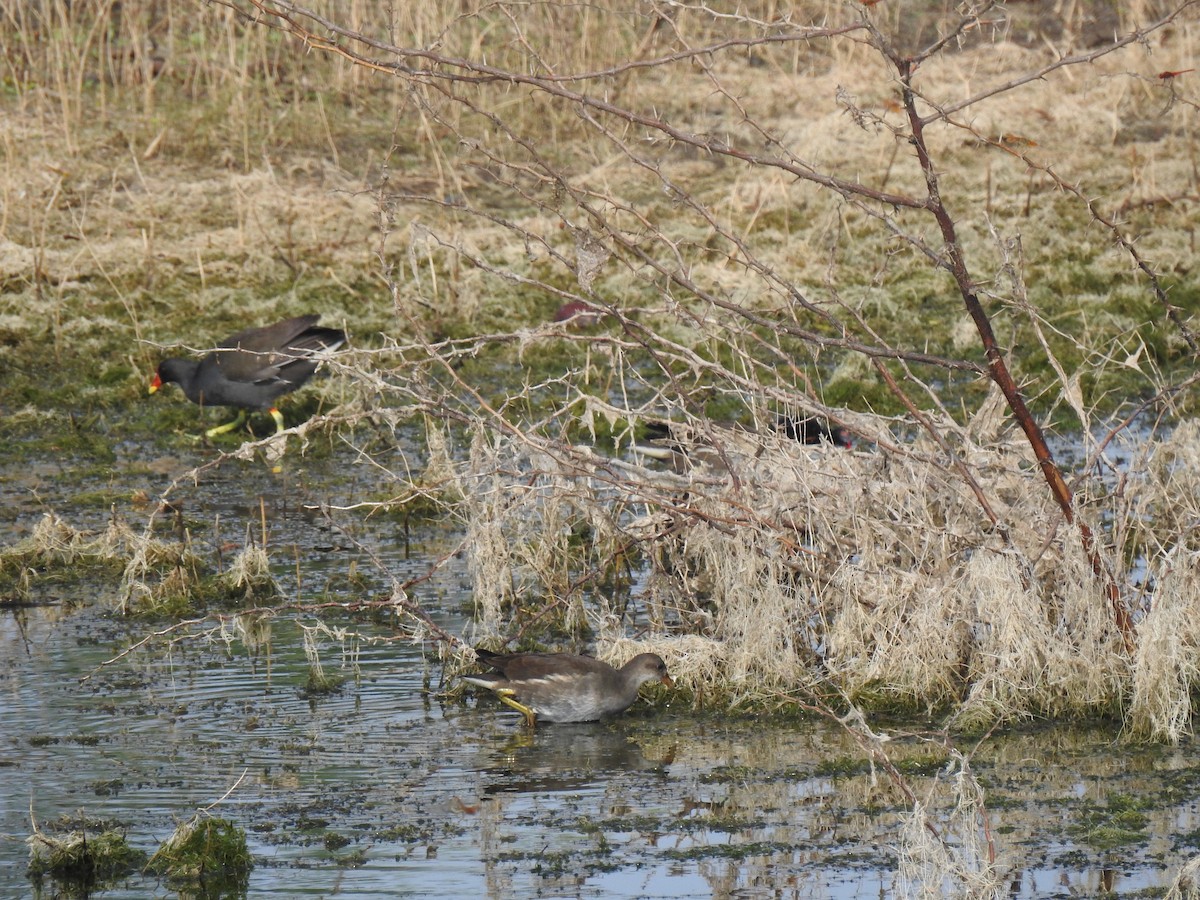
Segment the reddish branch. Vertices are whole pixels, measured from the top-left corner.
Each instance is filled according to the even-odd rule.
[[[1041,429],[1027,407],[1024,397],[1009,370],[987,314],[977,296],[956,231],[954,220],[940,198],[939,180],[924,135],[925,122],[916,109],[916,96],[910,83],[917,64],[909,57],[901,57],[882,47],[899,70],[902,87],[902,101],[910,124],[912,144],[925,178],[927,191],[925,206],[937,223],[942,236],[946,257],[942,264],[952,275],[979,334],[988,364],[988,374],[1003,393],[1015,419],[1025,433],[1052,494],[1067,521],[1078,526],[1083,549],[1095,575],[1103,581],[1105,594],[1113,608],[1114,620],[1128,648],[1133,648],[1133,624],[1131,616],[1123,601],[1116,580],[1106,567],[1091,529],[1086,523],[1076,520],[1072,493],[1054,460]]]

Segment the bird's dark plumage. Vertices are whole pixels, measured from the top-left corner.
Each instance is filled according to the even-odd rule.
[[[841,426],[830,426],[825,422],[815,417],[807,417],[799,419],[789,416],[781,415],[776,418],[776,430],[787,437],[808,445],[812,445],[826,442],[848,449],[853,447],[851,436],[847,429]]]
[[[723,447],[709,440],[709,435],[700,428],[661,421],[646,421],[643,430],[651,444],[637,444],[636,449],[647,457],[669,462],[675,471],[685,475],[697,465],[708,465],[718,469],[727,465]],[[847,429],[840,426],[831,427],[816,417],[798,419],[780,415],[775,422],[775,432],[805,445],[828,443],[848,449],[853,447],[851,436]],[[732,435],[753,433],[739,426],[722,428],[718,426],[714,431]]]
[[[177,383],[189,400],[200,405],[233,407],[243,411],[271,410],[282,428],[281,420],[273,407],[275,399],[302,386],[316,372],[321,355],[334,351],[346,341],[346,334],[342,330],[318,326],[319,315],[304,315],[262,327],[246,329],[227,338],[214,350],[199,360],[172,358],[161,362],[151,383],[151,394],[165,383]]]
[[[499,654],[478,648],[476,654],[479,661],[494,670],[490,673],[463,677],[463,681],[495,691],[504,702],[522,712],[531,726],[539,718],[555,722],[574,722],[591,721],[624,711],[636,700],[641,686],[648,682],[660,682],[668,686],[673,684],[663,660],[655,654],[647,653],[636,656],[619,669],[592,657],[558,653],[533,653]]]

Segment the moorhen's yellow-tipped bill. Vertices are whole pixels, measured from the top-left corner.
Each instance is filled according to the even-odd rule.
[[[646,653],[636,656],[619,669],[592,657],[560,653],[534,653],[498,654],[478,648],[476,654],[479,661],[495,671],[475,676],[463,676],[464,681],[494,691],[504,703],[522,713],[528,725],[535,726],[538,718],[559,723],[592,721],[624,711],[637,699],[640,687],[647,682],[660,682],[669,687],[674,685],[663,660],[656,654]]]
[[[199,360],[172,358],[161,361],[150,383],[149,393],[153,394],[166,383],[177,383],[188,399],[203,406],[224,406],[238,409],[238,416],[233,422],[206,430],[206,436],[211,437],[237,428],[245,419],[246,411],[268,411],[276,422],[277,432],[284,430],[283,416],[274,405],[276,399],[301,387],[315,372],[323,355],[331,353],[346,342],[346,333],[338,329],[316,326],[320,315],[305,315],[257,328],[246,329],[227,338],[216,349]]]

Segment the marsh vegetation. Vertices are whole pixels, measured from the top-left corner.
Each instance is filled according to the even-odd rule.
[[[1197,123],[1196,3],[1029,4],[755,3],[724,13],[702,4],[294,4],[285,0],[231,0],[191,6],[46,0],[3,10],[7,134],[0,178],[0,440],[11,476],[39,498],[12,506],[0,583],[10,605],[44,602],[46,583],[78,574],[109,583],[112,609],[146,622],[114,665],[203,635],[254,655],[289,629],[306,652],[314,697],[343,684],[323,669],[321,648],[383,623],[436,655],[448,677],[473,664],[469,646],[587,648],[615,661],[658,652],[696,714],[825,715],[883,772],[907,809],[896,882],[914,896],[934,885],[986,896],[1006,880],[968,755],[942,743],[950,814],[929,808],[890,756],[875,716],[906,715],[970,736],[1030,721],[1102,720],[1123,739],[1177,744],[1191,733],[1200,621],[1200,459],[1195,448]],[[285,412],[291,429],[195,442],[209,422],[189,404],[144,396],[154,364],[243,328],[315,311],[352,342]],[[281,496],[319,520],[354,561],[313,581],[268,514]],[[280,466],[279,481],[223,525],[189,516],[189,501],[221,472]],[[780,416],[818,418],[847,429],[855,446],[801,445],[774,427]],[[677,472],[637,450],[651,426],[671,425],[690,461]],[[391,538],[450,537],[440,553],[396,556],[378,546],[385,522]],[[440,594],[456,559],[469,586],[466,610]],[[348,478],[323,494],[303,468]],[[556,319],[569,303],[588,316]]]

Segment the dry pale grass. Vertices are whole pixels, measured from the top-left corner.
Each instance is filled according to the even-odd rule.
[[[408,98],[385,79],[241,22],[227,6],[200,4],[162,19],[153,3],[71,5],[56,1],[44,5],[56,22],[95,36],[74,61],[41,53],[40,22],[7,20],[28,58],[9,62],[24,108],[11,118],[0,182],[5,211],[0,227],[0,277],[12,280],[38,273],[53,285],[139,276],[151,287],[199,276],[199,310],[220,308],[222,286],[238,279],[277,280],[295,271],[312,280],[327,266],[345,283],[379,264],[376,253],[406,268],[420,228],[433,228],[450,246],[518,273],[545,255],[491,218],[448,216],[436,204],[448,194],[463,194],[471,210],[517,199],[529,205],[513,222],[564,251],[563,216],[578,223],[580,211],[543,203],[541,189],[506,179],[505,164],[529,165],[507,138],[447,99]],[[987,223],[1011,221],[1040,259],[1053,260],[1084,243],[1117,272],[1127,265],[1100,230],[1062,231],[1056,188],[1018,159],[981,145],[975,135],[1020,134],[1033,161],[1051,163],[1067,182],[1087,176],[1092,195],[1134,211],[1152,208],[1160,223],[1145,249],[1164,270],[1187,263],[1193,251],[1189,227],[1166,227],[1187,211],[1168,202],[1190,189],[1194,116],[1189,104],[1172,101],[1156,73],[1185,67],[1195,54],[1194,31],[1180,27],[1149,56],[1118,54],[1092,63],[1086,80],[1059,73],[973,106],[969,129],[941,126],[929,134],[967,246],[984,282],[1002,267]],[[734,166],[644,135],[636,154],[624,152],[622,132],[578,131],[577,116],[515,88],[504,121],[539,146],[560,148],[571,184],[595,196],[597,209],[615,232],[645,233],[647,224],[670,239],[652,252],[717,240],[722,229],[752,242],[753,252],[776,276],[756,279],[721,255],[691,261],[696,281],[754,305],[782,305],[785,285],[826,283],[831,260],[879,280],[896,271],[887,230],[874,229],[840,199],[769,167]],[[701,71],[673,65],[621,76],[619,98],[631,108],[655,110],[681,128],[742,139],[747,118],[795,161],[855,179],[881,172],[888,190],[919,191],[921,172],[897,148],[890,129],[901,126],[894,81],[877,55],[852,41],[811,42],[798,57],[763,44],[753,65],[737,54],[719,55]],[[480,52],[480,27],[519,31],[548,69],[597,72],[625,53],[668,54],[676,45],[701,41],[720,29],[699,10],[680,10],[675,41],[618,7],[588,11],[531,5],[521,20],[506,22],[485,4],[438,11],[359,3],[332,8],[370,32],[390,30],[405,47],[439,42],[448,55]],[[934,104],[970,95],[1046,63],[1053,49],[1000,41],[936,57],[922,69],[922,86]],[[399,109],[395,136],[404,142],[389,167],[385,208],[373,192],[389,151],[388,132],[366,147],[355,139],[356,120],[339,118],[310,98],[317,83],[383,117]],[[477,305],[491,287],[455,250],[436,287],[401,284],[406,295]],[[645,294],[644,274],[609,262],[598,284],[611,296]],[[157,79],[134,80],[143,63],[109,71],[116,49],[166,61]],[[52,98],[49,85],[74,85],[72,140],[64,141],[53,124],[67,114]],[[867,308],[890,301],[855,278],[840,289],[844,301]],[[180,94],[190,108],[209,103],[221,109],[220,123],[180,120]],[[665,200],[663,178],[703,203],[712,218]],[[228,131],[230,157],[217,160],[197,141],[212,130]],[[820,3],[795,13],[798,22],[847,16],[840,4]],[[489,39],[486,51],[498,67],[521,43]],[[568,25],[605,34],[604,40],[560,40]],[[51,291],[35,312],[61,316],[64,298]],[[262,131],[265,125],[319,137],[305,142]],[[146,301],[135,294],[125,308],[137,328]],[[88,85],[110,99],[98,109],[82,99]],[[144,109],[130,120],[127,96],[139,96]],[[749,25],[748,38],[772,33]]]
[[[116,608],[123,614],[156,610],[172,605],[187,606],[198,591],[204,563],[188,544],[176,541],[161,541],[148,532],[130,540],[128,551],[123,557],[124,564]]]
[[[1190,734],[1193,715],[1192,697],[1200,681],[1200,632],[1197,624],[1200,620],[1200,554],[1180,548],[1161,559],[1153,604],[1139,626],[1137,649],[1133,667],[1133,688],[1129,712],[1129,726],[1136,735],[1177,743]]]
[[[1128,234],[1156,270],[1187,280],[1195,255],[1195,92],[1186,74],[1196,56],[1198,29],[1190,16],[1124,50],[997,89],[1151,19],[1151,4],[1127,4],[1103,22],[1082,3],[995,13],[920,66],[917,107],[958,243],[1019,382],[1082,423],[1081,450],[1091,459],[1075,484],[1079,520],[1098,537],[1090,560],[1082,527],[1066,524],[1003,404],[978,387],[979,335],[948,291],[942,236],[929,216],[895,71],[858,33],[797,38],[807,23],[855,26],[863,16],[908,51],[921,47],[955,21],[949,4],[926,20],[901,4],[744,4],[728,15],[699,5],[327,3],[318,9],[400,50],[369,55],[409,66],[396,78],[323,52],[323,33],[303,42],[240,19],[253,5],[236,0],[156,17],[161,5],[125,1],[119,27],[106,20],[116,7],[47,1],[0,20],[0,28],[29,38],[43,26],[30,9],[94,39],[56,57],[30,39],[5,60],[19,96],[0,171],[0,328],[11,345],[52,324],[57,355],[94,346],[93,325],[162,343],[229,309],[261,317],[313,298],[380,336],[347,374],[363,387],[353,414],[396,428],[400,409],[425,417],[428,460],[391,467],[396,496],[432,497],[461,522],[476,607],[471,642],[587,636],[611,663],[653,650],[699,704],[758,707],[839,694],[865,733],[854,703],[951,711],[960,725],[1124,712],[1134,734],[1174,742],[1189,733],[1196,674],[1196,524],[1200,519],[1200,442],[1188,427],[1116,464],[1093,432],[1107,389],[1157,397],[1165,410],[1188,395],[1159,368],[1188,352],[1114,239]],[[933,794],[908,802],[898,889],[903,896],[997,896],[1000,885],[983,827],[982,795],[960,756]],[[122,594],[129,605],[188,590],[189,564],[131,542]],[[667,473],[633,452],[630,424],[665,417],[689,428],[690,470]],[[830,416],[855,430],[860,449],[802,448],[770,432],[777,411]],[[611,312],[595,330],[531,325],[568,299]],[[327,641],[347,646],[347,634],[316,625],[304,631],[314,690],[334,686],[321,665]],[[914,198],[908,206],[830,188],[830,177]],[[520,75],[445,81],[459,58]],[[220,638],[267,641],[253,618],[233,617]],[[496,357],[518,369],[517,385],[483,384]],[[573,442],[587,428],[613,438],[612,454]],[[74,536],[50,522],[42,541],[70,554]],[[1124,633],[1113,610],[1112,587],[1139,623]],[[247,557],[246,585],[264,576],[263,560]],[[714,424],[713,407],[755,429]],[[735,49],[695,49],[731,38]]]
[[[33,596],[34,585],[43,575],[100,565],[120,572],[120,584],[113,604],[121,614],[152,612],[173,604],[185,607],[200,599],[222,594],[224,599],[239,598],[246,603],[278,595],[267,555],[259,546],[247,545],[213,584],[202,585],[206,564],[188,542],[158,538],[151,529],[136,531],[115,515],[103,531],[79,530],[55,514],[45,514],[26,538],[0,551],[0,571],[15,583],[15,599],[26,600]]]
[[[279,594],[276,584],[270,570],[270,559],[265,549],[257,545],[247,544],[235,557],[222,576],[231,592],[241,594],[245,602],[257,598],[275,596]]]
[[[956,447],[1001,519],[994,525],[983,516],[973,493],[931,448],[916,440],[902,454],[805,447],[742,429],[723,430],[705,429],[724,466],[699,464],[684,477],[633,464],[623,468],[625,492],[654,497],[645,516],[628,515],[615,522],[622,536],[609,547],[636,543],[652,566],[637,607],[652,635],[633,642],[609,601],[592,593],[582,610],[603,655],[618,661],[642,649],[661,653],[684,684],[721,703],[770,703],[792,691],[834,687],[852,698],[956,709],[958,722],[975,726],[1034,716],[1066,717],[1128,709],[1132,726],[1159,739],[1178,740],[1187,728],[1196,661],[1195,640],[1186,626],[1196,595],[1192,555],[1156,556],[1146,562],[1159,588],[1141,623],[1134,653],[1117,627],[1103,584],[1082,552],[1079,531],[1061,524],[1039,488],[1038,473],[1019,442],[974,443],[965,431]],[[479,637],[508,628],[508,605],[571,582],[570,569],[588,571],[564,537],[593,523],[614,528],[611,481],[586,475],[586,448],[552,454],[522,446],[521,438],[477,438],[472,455],[472,500],[464,507],[471,526]],[[1146,476],[1138,486],[1140,502],[1167,502],[1182,473],[1173,465],[1159,483]],[[1141,546],[1158,524],[1148,519],[1122,533]],[[1112,567],[1129,550],[1113,546],[1102,557]],[[1182,499],[1199,515],[1194,494]]]
[[[641,124],[543,89],[486,81],[449,88],[431,74],[391,78],[255,26],[235,12],[247,4],[199,5],[158,19],[159,6],[47,3],[2,20],[8,33],[28,38],[6,59],[20,98],[0,166],[0,326],[10,342],[31,341],[53,322],[57,353],[80,354],[114,329],[165,344],[198,318],[258,317],[319,297],[382,345],[355,375],[392,427],[410,409],[429,417],[429,465],[395,473],[397,496],[446,490],[447,506],[462,520],[477,606],[476,638],[525,627],[523,607],[547,606],[568,630],[587,626],[603,653],[621,658],[632,635],[661,651],[689,685],[719,683],[728,703],[766,702],[790,691],[833,685],[850,697],[958,710],[965,722],[1128,709],[1138,730],[1177,740],[1188,721],[1192,642],[1144,655],[1118,630],[1106,592],[1113,579],[1140,616],[1139,641],[1186,614],[1191,588],[1170,568],[1195,547],[1195,442],[1150,443],[1144,463],[1116,486],[1090,469],[1081,476],[1081,518],[1099,534],[1098,576],[1081,549],[1081,532],[1061,522],[1023,440],[1004,431],[1004,408],[961,382],[974,376],[913,361],[892,371],[906,386],[889,392],[861,345],[976,357],[977,337],[961,314],[923,317],[927,306],[948,305],[947,282],[929,267],[940,237],[923,209],[873,205],[792,174],[783,164],[919,198],[925,181],[905,139],[897,79],[859,35],[800,39],[792,31],[808,22],[854,25],[859,5],[817,3],[792,9],[790,21],[771,3],[719,17],[701,6],[674,6],[667,17],[610,4],[321,7],[399,46],[545,75],[549,84],[602,87],[601,95],[646,119]],[[1125,370],[1145,392],[1166,388],[1149,354],[1136,355],[1146,308],[1114,302],[1115,292],[1054,279],[1062,260],[1088,259],[1090,278],[1126,278],[1130,257],[1069,188],[1125,214],[1140,250],[1163,271],[1186,272],[1194,256],[1195,101],[1182,72],[1196,55],[1197,27],[1189,17],[1120,52],[980,96],[1155,12],[1132,4],[1110,23],[1073,6],[1051,33],[1018,15],[921,65],[919,109],[926,112],[978,97],[925,134],[974,279],[1012,345],[1039,348],[1045,336],[1052,374],[1040,389],[1087,422],[1095,398],[1080,387]],[[722,464],[662,473],[627,451],[630,438],[615,421],[668,417],[691,426]],[[832,414],[860,433],[862,450],[795,447],[762,429],[775,410]],[[498,345],[515,367],[543,365],[564,345],[585,359],[485,403],[474,378]],[[525,326],[543,307],[578,298],[614,312],[607,331]],[[644,559],[634,615],[596,585],[634,551]],[[618,445],[616,459],[560,437],[582,413],[593,427],[603,408]],[[947,9],[923,37],[898,10],[869,14],[894,39],[918,46],[954,15]],[[59,56],[31,38],[49,22],[96,37]],[[127,602],[158,590],[147,574],[162,570],[135,551],[124,578]],[[864,411],[885,400],[932,409],[925,426]],[[1126,584],[1122,572],[1144,559],[1148,582],[1174,592],[1145,600]],[[716,426],[704,415],[710,402],[731,410],[759,433]],[[690,52],[734,34],[747,43],[736,52]],[[583,80],[553,80],[639,59],[643,64]],[[964,409],[941,408],[943,386],[963,390]],[[764,156],[756,165],[719,152],[727,145]],[[1165,360],[1181,343],[1177,332],[1158,335]]]
[[[34,594],[34,586],[44,574],[66,570],[77,570],[89,566],[118,567],[132,557],[139,555],[150,565],[159,565],[178,556],[178,550],[172,545],[137,535],[122,518],[114,515],[104,530],[96,532],[77,529],[55,513],[46,513],[35,525],[28,536],[0,551],[0,572],[12,580],[14,599],[29,600]]]

